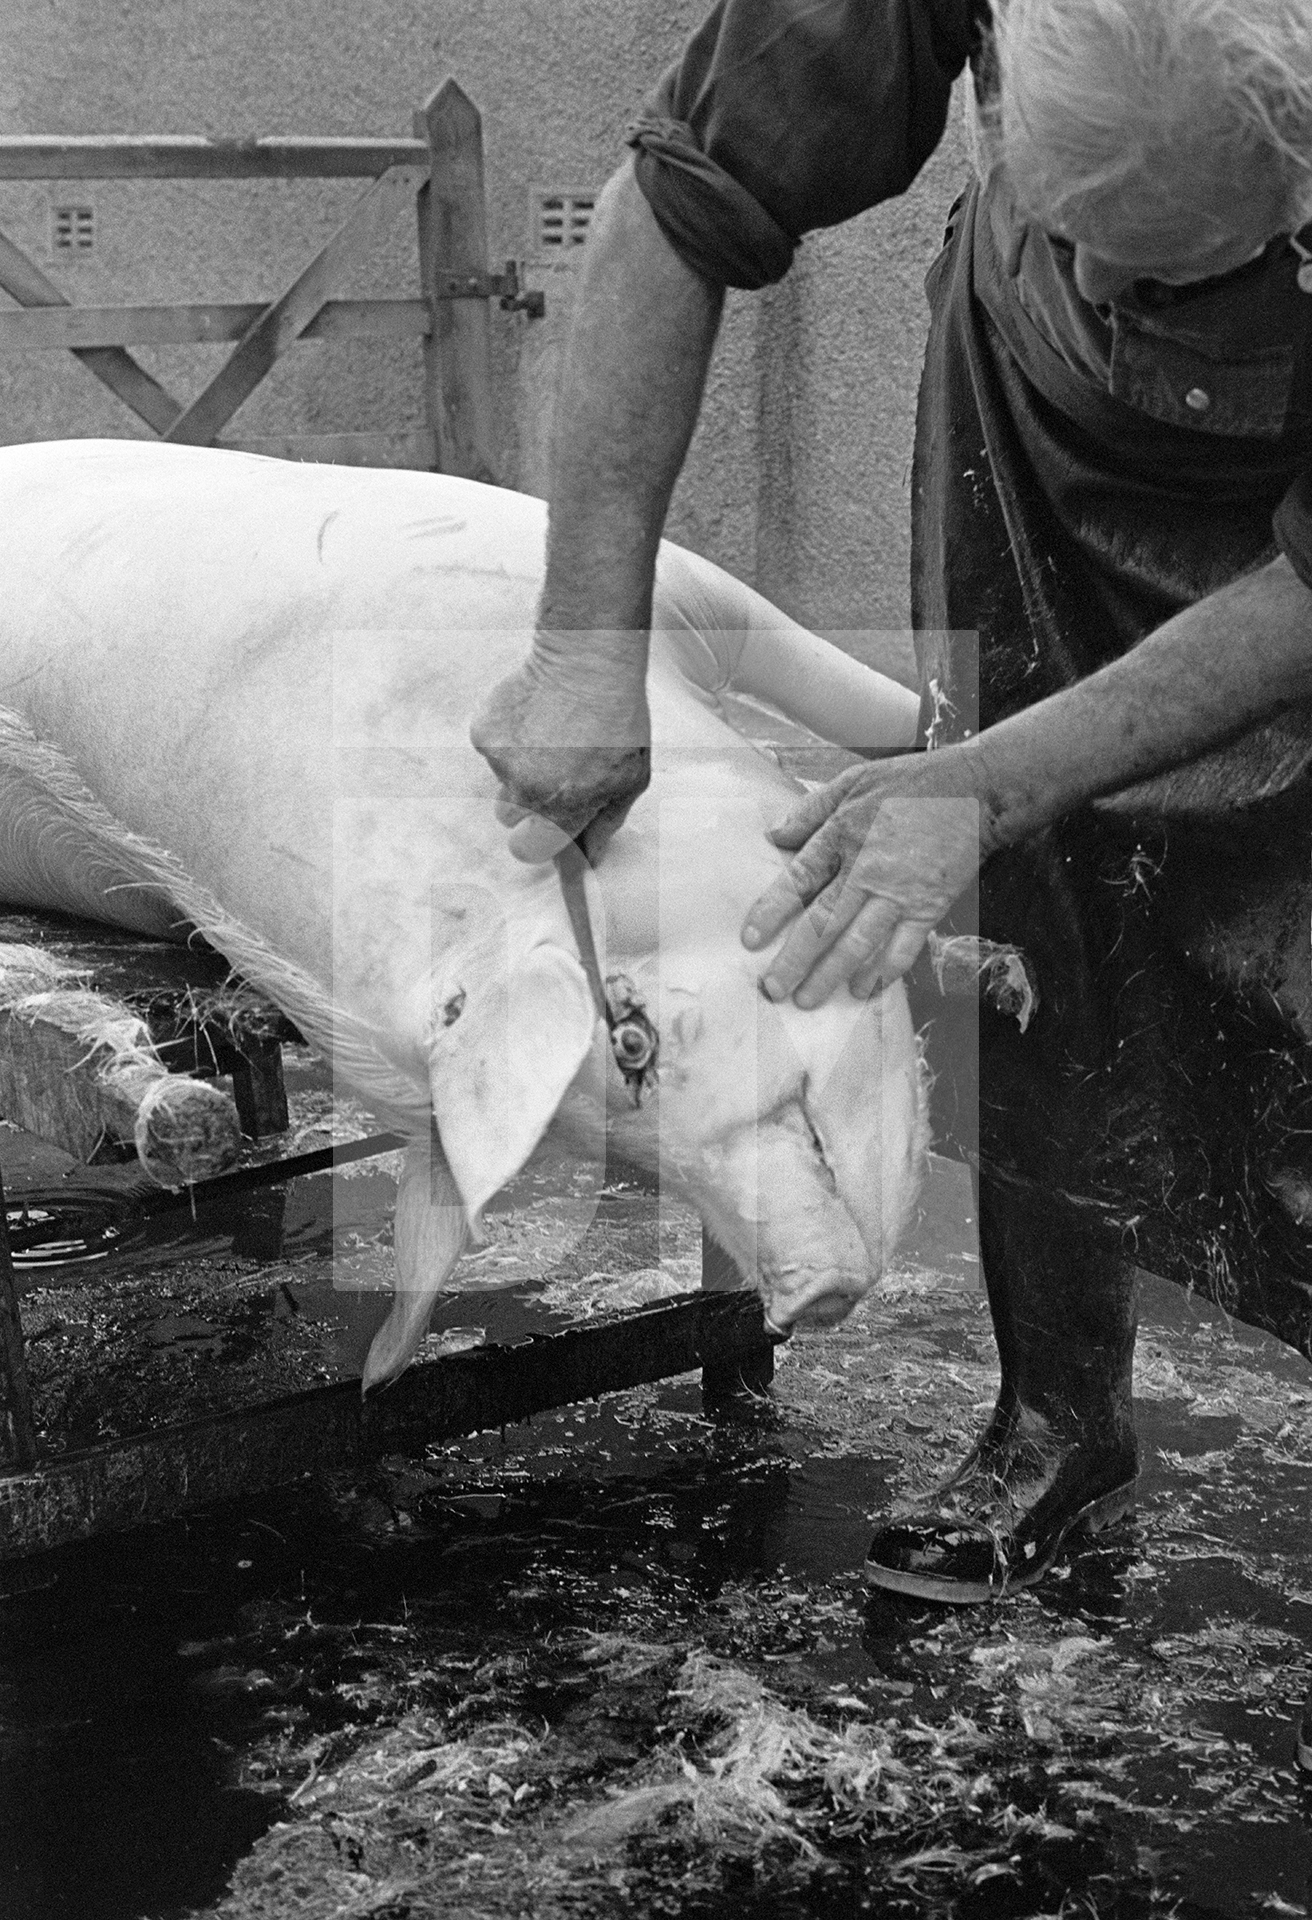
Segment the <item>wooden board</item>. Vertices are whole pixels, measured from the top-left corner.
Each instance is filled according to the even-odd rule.
[[[0,949],[8,942],[36,946],[79,971],[92,989],[123,1001],[146,1021],[153,1042],[172,1073],[232,1074],[234,1099],[242,1132],[251,1139],[285,1130],[288,1122],[279,1043],[300,1041],[300,1034],[275,1005],[247,992],[237,1004],[223,991],[232,978],[227,960],[200,940],[186,945],[158,940],[72,917],[0,910]],[[15,1112],[12,1117],[36,1133],[44,1130]],[[76,1155],[80,1150],[59,1137],[57,1142]]]
[[[0,1009],[0,1115],[81,1161],[89,1161],[103,1142],[131,1144],[138,1139],[148,1168],[163,1168],[165,1137],[173,1144],[167,1156],[168,1184],[211,1178],[236,1161],[241,1130],[233,1101],[216,1088],[186,1075],[172,1075],[147,1046],[134,1046],[129,1053],[113,1038],[91,1039],[91,1023],[111,1032],[124,1005],[90,993],[42,992],[40,1009],[30,1002]],[[157,1102],[162,1081],[168,1113],[157,1104],[149,1122],[150,1102]],[[143,1023],[132,1023],[144,1040]]]
[[[760,1300],[752,1293],[691,1296],[514,1344],[455,1354],[412,1368],[392,1387],[364,1402],[354,1380],[206,1421],[179,1424],[0,1476],[0,1563],[101,1534],[169,1518],[184,1511],[288,1484],[309,1471],[323,1471],[524,1420],[538,1412],[702,1367],[722,1384],[740,1373],[756,1388],[770,1378],[773,1348],[764,1330]]]
[[[226,958],[198,937],[185,944],[153,939],[137,933],[70,916],[0,907],[0,942],[38,946],[81,972],[93,989],[125,1000],[152,1023],[163,1016],[165,1008],[180,1008],[188,996],[213,995],[230,982],[233,973]],[[297,1030],[272,1003],[258,999],[250,1014],[260,1032],[292,1040],[300,1039]]]
[[[303,1474],[523,1419],[534,1412],[701,1367],[705,1392],[715,1398],[769,1383],[774,1350],[764,1331],[759,1300],[751,1292],[709,1292],[528,1341],[445,1357],[413,1370],[366,1406],[354,1381],[202,1422],[187,1423],[31,1466],[32,1436],[15,1296],[10,1286],[11,1324],[0,1315],[0,1416],[5,1415],[0,1470],[0,1561],[12,1561],[103,1532],[166,1519],[195,1507],[284,1484]],[[73,918],[13,911],[0,912],[0,939],[44,947],[159,1019],[172,1018],[181,1042],[187,996],[218,990],[228,978],[227,963],[203,944],[183,947]],[[707,1288],[730,1288],[737,1277],[723,1254],[704,1238],[702,1267]],[[286,1177],[273,1165],[224,1177],[233,1190]],[[297,1170],[357,1157],[362,1147],[345,1146],[298,1158]],[[175,1205],[178,1197],[160,1191],[143,1206]],[[366,1144],[369,1153],[400,1142],[381,1138]],[[287,1026],[277,1008],[266,1007],[267,1020]]]
[[[406,139],[166,136],[142,135],[92,136],[7,135],[0,138],[0,180],[187,178],[207,179],[376,177],[394,164],[426,164],[427,143]]]
[[[219,987],[231,974],[227,959],[198,937],[187,943],[161,940],[76,916],[0,905],[0,941],[45,947],[55,956],[86,971],[96,989],[126,997],[152,988]]]
[[[154,344],[207,344],[239,341],[268,309],[269,301],[96,307],[51,306],[0,313],[0,350],[68,350]],[[418,299],[329,300],[299,336],[305,340],[422,337],[430,331],[428,303]]]

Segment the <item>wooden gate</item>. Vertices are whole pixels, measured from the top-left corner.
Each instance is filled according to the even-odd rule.
[[[496,482],[488,301],[539,316],[544,296],[521,293],[513,261],[498,275],[488,271],[481,114],[456,82],[448,78],[416,113],[412,140],[115,136],[0,136],[0,181],[359,178],[372,182],[333,236],[278,297],[267,303],[215,303],[88,308],[75,306],[22,249],[0,231],[0,286],[23,310],[0,312],[0,349],[67,349],[163,441],[238,448],[291,458],[438,470]],[[223,429],[283,353],[298,339],[422,337],[425,426],[416,431],[221,439]],[[355,300],[334,297],[348,267],[412,199],[416,208],[420,298]],[[225,364],[187,406],[177,402],[128,350],[134,345],[235,342]]]

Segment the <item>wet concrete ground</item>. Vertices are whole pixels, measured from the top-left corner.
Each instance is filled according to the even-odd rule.
[[[52,1557],[0,1610],[0,1909],[8,1920],[139,1920],[146,1915],[398,1920],[434,1915],[959,1915],[1249,1915],[1305,1912],[1312,1792],[1292,1766],[1292,1713],[1312,1677],[1311,1370],[1298,1356],[1147,1279],[1137,1381],[1145,1473],[1138,1515],[1065,1561],[1034,1591],[993,1609],[948,1610],[866,1593],[859,1576],[873,1517],[893,1496],[951,1467],[993,1399],[993,1356],[961,1170],[939,1163],[897,1274],[843,1327],[782,1349],[771,1397],[707,1414],[693,1376],[249,1505]],[[265,1201],[187,1238],[156,1237],[89,1268],[30,1269],[26,1305],[41,1409],[54,1445],[267,1390],[285,1391],[356,1363],[385,1300],[331,1289],[384,1277],[390,1182],[376,1174],[299,1183],[278,1219]],[[434,1345],[500,1336],[696,1279],[696,1222],[624,1184],[595,1200],[590,1171],[532,1167],[495,1218],[494,1244],[461,1275],[481,1288],[440,1303]],[[17,1136],[0,1136],[7,1185],[50,1177]],[[302,1126],[326,1118],[309,1079],[298,1095]]]

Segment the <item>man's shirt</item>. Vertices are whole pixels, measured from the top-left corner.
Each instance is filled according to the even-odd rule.
[[[976,94],[986,102],[992,89],[987,0],[720,0],[658,86],[632,131],[638,183],[671,243],[692,268],[712,283],[755,288],[783,277],[805,232],[839,223],[906,190],[943,135],[953,82],[972,62]],[[1074,287],[1072,249],[1023,217],[999,168],[988,169],[976,234],[975,294],[1028,378],[1048,400],[1088,431],[1122,438],[1135,459],[1213,463],[1220,472],[1237,453],[1294,478],[1275,515],[1276,538],[1307,585],[1312,581],[1312,296],[1298,287],[1299,253],[1287,238],[1274,240],[1257,260],[1217,280],[1169,290],[1144,283],[1109,307],[1092,307]]]

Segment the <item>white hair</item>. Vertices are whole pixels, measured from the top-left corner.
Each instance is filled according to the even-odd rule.
[[[1259,194],[1281,230],[1294,230],[1312,216],[1312,0],[993,0],[997,95],[990,108],[992,143],[1025,210],[1057,232],[1084,212],[1113,212],[1143,238],[1178,237],[1182,226],[1200,237],[1220,237],[1238,197]]]
[[[0,706],[0,869],[7,869],[16,903],[58,904],[114,920],[114,896],[131,891],[133,907],[121,924],[174,937],[188,925],[202,934],[252,986],[268,994],[312,1043],[331,1058],[335,1070],[382,1119],[426,1138],[431,1112],[429,1087],[390,1059],[384,1034],[335,1003],[322,982],[272,947],[261,934],[233,917],[211,891],[196,883],[171,853],[127,829],[88,789],[74,764],[56,743],[39,737],[22,716]]]

